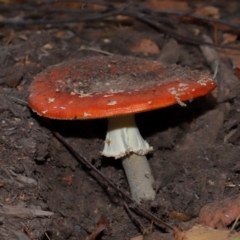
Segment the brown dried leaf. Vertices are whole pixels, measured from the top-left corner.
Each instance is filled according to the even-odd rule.
[[[73,181],[73,176],[71,175],[69,176],[64,177],[61,179],[69,184],[67,185],[71,185]]]
[[[102,214],[99,218],[97,225],[92,233],[86,238],[84,239],[87,240],[95,240],[102,231],[108,229],[109,227],[109,222]]]
[[[139,235],[139,236],[134,237],[129,240],[143,240],[143,235]]]
[[[57,2],[50,5],[50,4],[48,5],[50,9],[51,7],[56,8],[61,8],[78,9],[89,9],[104,10],[107,8],[103,6],[98,4],[88,3],[84,3],[71,1],[67,2],[68,1],[65,1],[61,2]]]
[[[236,67],[240,68],[240,63],[239,50],[229,49],[217,49],[218,52],[222,58],[230,58]],[[231,46],[235,47],[240,48],[240,43],[234,43],[236,44],[231,44]]]
[[[173,1],[163,0],[148,0],[147,3],[147,7],[156,9],[157,10],[173,10],[184,11],[189,10],[189,7],[187,2],[180,1],[176,1],[172,0]]]
[[[235,75],[240,79],[240,68],[236,67],[234,70]]]
[[[28,0],[0,0],[1,5],[2,4],[7,4],[5,5],[10,4],[23,4],[28,2]]]
[[[222,44],[226,44],[234,42],[237,40],[238,36],[237,34],[228,33],[224,33],[223,36],[223,40]]]
[[[211,17],[217,19],[221,18],[220,17],[219,9],[213,6],[204,6],[206,7],[201,7],[195,11],[195,14],[198,15],[207,17]]]
[[[132,25],[134,22],[134,18],[132,17],[121,15],[117,15],[116,18],[117,22],[118,22],[125,25]]]
[[[184,222],[187,221],[188,221],[192,218],[191,217],[183,213],[181,213],[176,211],[172,211],[171,213],[170,211],[169,218],[172,219],[173,219]]]
[[[232,27],[228,25],[220,23],[212,22],[211,25],[218,30],[222,31],[223,32],[232,32],[238,34],[238,31]],[[231,22],[232,24],[236,23],[240,23],[240,18],[233,18],[232,20],[231,18]]]
[[[136,53],[153,54],[159,54],[160,52],[160,50],[156,43],[148,39],[142,38],[144,39],[142,39],[136,44],[131,47],[130,51]]]
[[[222,228],[228,225],[234,221],[240,214],[240,195],[239,195],[232,198],[228,198],[221,200],[217,200],[211,203],[206,205],[200,210],[199,217],[199,221],[200,223],[213,228]]]
[[[237,240],[239,236],[240,238],[240,233],[232,232],[230,230],[226,229],[222,230],[218,229],[218,230],[208,227],[200,225],[196,225],[191,229],[187,231],[181,232],[177,230],[175,233],[175,240],[232,240],[236,239]]]
[[[58,31],[54,36],[59,39],[62,39],[67,40],[72,38],[73,36],[74,38],[74,33],[71,31],[65,30],[61,30],[63,31]]]
[[[53,49],[53,45],[50,43],[48,43],[44,45],[43,48],[47,50],[49,50]]]

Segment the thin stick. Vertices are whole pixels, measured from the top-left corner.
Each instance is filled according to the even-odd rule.
[[[240,215],[238,215],[238,216],[234,222],[234,223],[231,228],[230,231],[230,232],[234,232],[234,230],[240,218]]]
[[[145,231],[145,229],[141,222],[134,216],[128,206],[124,200],[122,200],[123,204],[123,206],[125,210],[129,216],[130,218],[139,229],[140,229],[141,233],[144,233]]]
[[[140,213],[148,219],[151,220],[157,225],[161,227],[161,225],[165,226],[165,227],[174,231],[174,228],[158,218],[148,211],[135,202],[129,195],[129,193],[127,194],[122,190],[114,183],[111,181],[104,175],[93,165],[91,163],[86,157],[82,155],[78,152],[67,142],[65,140],[59,133],[54,130],[52,130],[53,135],[69,150],[81,164],[83,164],[89,167],[100,177],[110,186],[118,192],[127,200],[134,204],[134,207],[130,207],[132,208]]]
[[[77,23],[81,22],[94,21],[102,19],[120,14],[124,16],[130,16],[135,18],[142,22],[146,23],[160,31],[180,41],[197,45],[207,45],[213,47],[218,47],[224,49],[229,49],[240,50],[240,48],[233,46],[221,45],[207,42],[197,38],[179,34],[176,31],[160,22],[159,20],[152,17],[151,15],[153,11],[150,9],[143,9],[135,8],[129,8],[131,2],[120,8],[116,9],[112,8],[107,9],[104,13],[92,14],[86,16],[78,17],[67,19],[59,19],[47,20],[43,19],[37,20],[24,20],[20,19],[16,20],[10,19],[0,20],[0,24],[7,25],[13,25],[17,26],[26,25],[32,25],[47,24],[58,25],[66,23]],[[205,18],[206,21],[215,21],[211,18],[209,19]],[[148,14],[144,13],[147,12]]]
[[[107,55],[111,56],[115,54],[106,51],[94,48],[83,46],[82,47],[81,45],[80,50],[87,50],[99,53],[106,55]]]
[[[117,15],[121,13],[126,9],[128,5],[125,6],[117,9],[114,9],[111,11],[101,14],[96,14],[94,15],[77,18],[64,19],[48,20],[43,19],[37,20],[2,20],[1,19],[0,24],[7,25],[14,25],[18,26],[31,25],[50,24],[58,25],[66,23],[74,23],[89,21],[94,21],[105,18]]]
[[[164,25],[151,17],[143,13],[138,12],[131,10],[126,10],[123,14],[132,17],[134,17],[140,21],[146,23],[160,31],[167,34],[172,37],[180,41],[190,43],[197,45],[207,45],[213,47],[217,47],[225,49],[231,49],[240,50],[240,48],[238,47],[222,45],[212,43],[204,41],[198,38],[192,37],[187,36],[179,34],[174,30],[169,27]]]

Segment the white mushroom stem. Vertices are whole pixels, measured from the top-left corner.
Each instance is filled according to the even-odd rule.
[[[124,168],[129,185],[132,196],[132,198],[138,202],[142,200],[151,200],[155,198],[155,192],[152,186],[154,181],[148,161],[145,156],[148,152],[152,150],[148,143],[143,139],[137,127],[135,122],[134,115],[127,115],[124,116],[109,118],[108,130],[103,151],[102,154],[107,157],[122,158]]]
[[[152,200],[154,199],[156,194],[155,191],[152,186],[154,181],[148,161],[146,157],[147,156],[143,156],[133,153],[129,155],[125,157],[124,157],[122,162],[128,182],[131,193],[132,198],[137,202],[141,202],[141,200]]]

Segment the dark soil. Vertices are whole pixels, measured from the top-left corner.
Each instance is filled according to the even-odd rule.
[[[154,54],[131,53],[130,48],[139,38],[147,38],[152,40],[162,49],[174,40],[150,26],[136,20],[128,25],[121,25],[113,19],[107,21],[103,19],[96,22],[53,25],[0,25],[0,165],[0,239],[17,240],[40,239],[71,240],[87,238],[94,230],[101,214],[109,221],[109,228],[103,231],[98,239],[106,240],[115,239],[128,239],[141,234],[134,221],[128,215],[118,194],[111,188],[89,168],[79,163],[73,155],[53,136],[51,125],[75,148],[111,181],[125,191],[129,191],[120,160],[108,159],[101,156],[107,125],[107,119],[80,121],[68,121],[46,120],[32,112],[27,106],[28,89],[35,75],[50,66],[72,58],[101,55],[101,53],[90,50],[80,50],[81,46],[109,51],[114,54],[129,55],[155,60],[167,53]],[[136,120],[142,135],[155,150],[147,156],[156,181],[157,195],[154,201],[143,203],[143,207],[172,226],[182,226],[182,222],[169,214],[175,212],[184,214],[189,219],[196,219],[201,207],[217,199],[233,196],[239,193],[240,171],[240,144],[240,89],[235,87],[235,94],[218,104],[215,91],[207,96],[196,99],[185,107],[178,105],[136,115]],[[172,62],[202,71],[210,70],[198,46],[188,43],[174,42],[175,51],[167,47]],[[199,27],[202,32],[212,36],[212,28],[207,25],[182,24],[175,26],[179,32],[191,34],[191,29]],[[146,229],[151,227],[151,222],[140,215],[133,213],[136,219],[140,220]],[[13,17],[12,11],[3,11],[2,16],[6,18]],[[153,231],[165,233],[166,229],[153,226]],[[220,4],[221,11],[227,11],[226,5]],[[14,11],[16,17],[24,12]],[[236,7],[240,8],[240,3],[235,2]],[[231,90],[231,83],[227,87]]]

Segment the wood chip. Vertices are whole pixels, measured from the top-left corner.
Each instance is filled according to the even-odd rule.
[[[0,208],[0,214],[4,214],[10,216],[12,216],[20,218],[25,218],[42,217],[50,217],[54,215],[54,212],[46,211],[35,209],[26,208],[22,207],[12,206],[3,206],[1,207]]]

